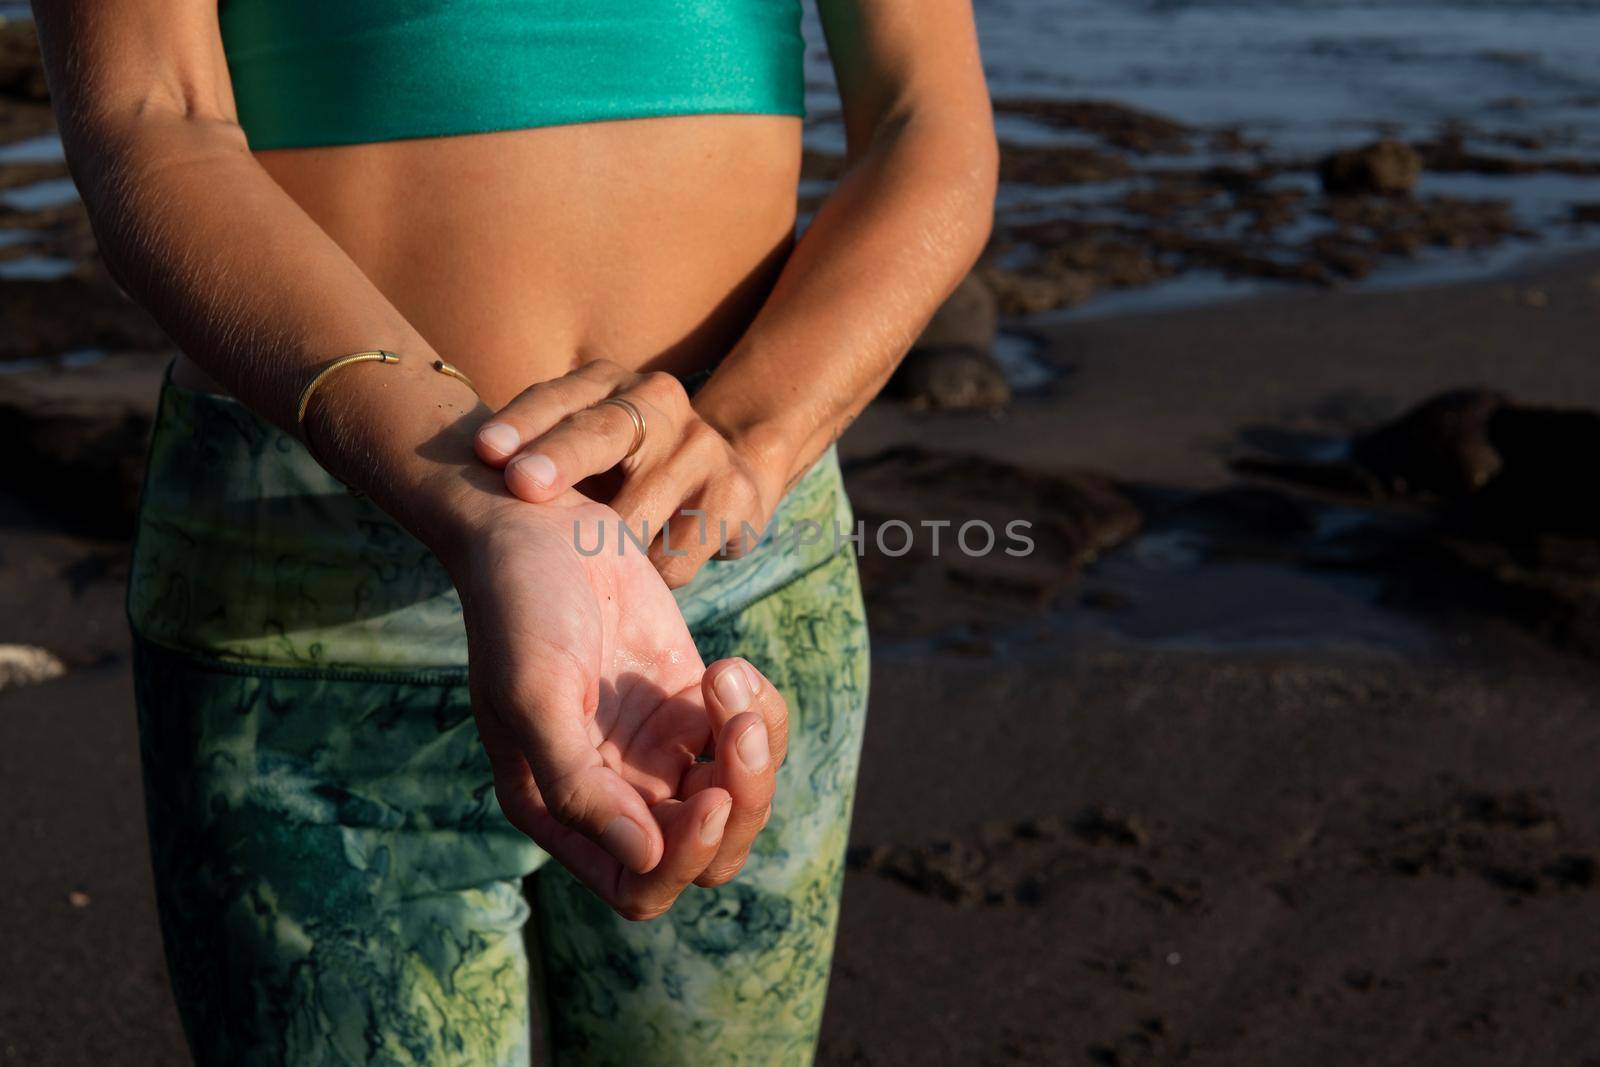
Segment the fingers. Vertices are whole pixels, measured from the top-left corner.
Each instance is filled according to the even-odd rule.
[[[744,467],[729,461],[726,443],[712,431],[699,436],[710,444],[702,445],[701,469],[721,469],[721,475],[713,480],[703,480],[695,497],[695,509],[683,508],[670,517],[661,535],[651,546],[651,561],[671,589],[686,585],[706,562],[714,556],[737,556],[760,539],[764,524],[758,517],[765,511],[753,478]]]
[[[626,459],[638,433],[631,415],[618,405],[598,403],[574,412],[527,445],[505,468],[506,485],[514,495],[539,504],[589,477],[608,471]],[[648,430],[664,437],[671,437],[671,427],[663,413],[627,393],[646,421]]]
[[[660,536],[651,544],[650,559],[669,588],[679,588],[689,583],[708,559],[719,554],[725,543],[739,533],[722,513],[713,514],[709,509],[702,507],[695,509],[683,509],[666,521]]]
[[[780,766],[786,759],[789,735],[787,702],[775,685],[745,659],[718,660],[709,666],[702,680],[707,709],[712,718],[712,727],[720,745],[724,729],[735,716],[750,710],[759,715],[766,724],[771,757],[775,766]]]
[[[743,659],[714,662],[700,683],[706,716],[715,730],[715,760],[693,764],[683,775],[678,799],[665,799],[646,807],[648,823],[659,835],[659,847],[648,866],[625,862],[616,838],[594,833],[599,820],[583,815],[588,805],[571,797],[566,780],[557,781],[547,795],[509,732],[492,721],[481,727],[494,770],[496,790],[508,818],[621,915],[633,920],[651,919],[669,909],[687,885],[718,886],[734,878],[745,862],[755,839],[770,817],[777,770],[787,756],[788,705],[776,687]],[[609,796],[609,782],[595,785],[597,796]],[[644,803],[633,785],[624,785],[634,800]],[[579,782],[593,769],[587,764],[577,773]],[[603,764],[599,770],[622,782]]]
[[[721,885],[732,879],[743,866],[756,837],[765,824],[775,791],[775,765],[771,758],[766,726],[758,714],[747,713],[735,717],[719,740],[718,757],[713,763],[712,788],[722,788],[733,798],[722,841],[714,855],[695,879],[696,884],[707,887]]]
[[[678,457],[665,457],[653,461],[645,477],[636,476],[626,479],[609,502],[610,506],[630,529],[638,532],[643,543],[649,546],[653,562],[662,535],[668,524],[678,518],[688,499],[697,487],[704,482],[707,472]]]
[[[620,366],[604,360],[595,360],[561,377],[531,386],[512,400],[477,430],[474,442],[475,453],[484,462],[496,468],[503,468],[530,442],[541,436],[573,412],[585,409],[610,395],[635,375]]]
[[[511,699],[489,702],[477,719],[483,742],[490,755],[497,793],[508,818],[542,845],[544,841],[526,824],[543,815],[593,841],[627,869],[643,873],[659,863],[663,846],[661,831],[639,791],[606,764],[588,731],[586,711],[594,708],[597,694],[587,694],[560,669],[564,664],[532,654],[522,666],[540,679],[537,684],[511,687]]]
[[[560,397],[521,404],[516,401],[479,432],[480,447],[488,436],[508,445],[513,434],[503,428],[515,424],[520,450],[505,463],[506,485],[516,496],[540,504],[590,477],[604,473],[623,462],[640,441],[639,465],[674,454],[688,414],[688,400],[681,384],[669,374],[657,372],[637,376],[623,370],[621,376],[596,371],[595,383],[604,375],[612,387],[596,395],[590,386],[557,386]],[[632,414],[620,405],[602,403],[609,398],[627,399],[646,423],[642,442]],[[532,411],[532,415],[509,415],[513,406]],[[588,400],[586,404],[574,405],[576,399]],[[548,416],[560,412],[552,422]]]
[[[756,517],[764,512],[754,481],[743,468],[729,461],[727,444],[718,438],[685,468],[691,471],[686,487],[677,491],[678,499],[694,502],[667,509],[660,535],[650,546],[650,560],[670,590],[688,584],[711,557],[737,557],[762,537],[763,521]],[[626,487],[612,505],[624,516],[624,507],[633,506]],[[717,477],[707,478],[707,469],[717,473]],[[709,441],[709,433],[700,438]]]
[[[620,476],[613,488],[600,487],[602,498],[619,514],[630,538],[649,549],[651,561],[670,588],[683,587],[711,557],[735,558],[761,534],[749,525],[750,517],[767,513],[750,472],[718,431],[696,416],[681,383],[669,374],[654,372],[640,375],[605,361],[593,361],[566,376],[528,388],[479,429],[474,446],[481,460],[503,470],[509,492],[532,503],[547,503],[589,480],[612,474]],[[626,399],[641,415],[646,426],[641,444],[638,426],[627,408],[603,402],[612,398]],[[582,490],[594,494],[593,483]]]
[[[661,823],[667,844],[662,862],[646,874],[622,873],[612,906],[626,918],[637,920],[653,918],[669,909],[686,887],[698,878],[718,853],[723,841],[733,806],[733,800],[725,790],[711,787],[684,801],[669,800],[655,806],[654,813]]]
[[[512,747],[494,748],[485,743],[490,755],[496,796],[509,822],[549,851],[558,837],[581,838],[612,863],[632,871],[648,871],[658,864],[664,847],[660,830],[640,796],[607,767],[588,768],[578,777],[570,776],[561,787],[552,790],[554,803],[546,798],[525,758]]]
[[[700,886],[717,886],[731,880],[743,866],[755,838],[768,821],[776,784],[776,771],[787,753],[787,704],[776,688],[743,660],[726,660],[712,666],[703,680],[708,710],[719,724],[714,761],[696,765],[686,777],[685,795],[698,788],[727,790],[733,801],[722,841],[715,855],[695,881]]]
[[[624,780],[651,804],[677,795],[684,775],[693,764],[696,754],[705,751],[714,738],[700,686],[691,684],[678,694],[661,701],[634,732],[618,740],[609,737],[598,747],[608,764],[619,768]]]
[[[639,921],[655,918],[669,909],[684,889],[698,877],[718,851],[733,802],[725,790],[709,788],[684,801],[668,800],[654,805],[650,811],[665,837],[661,861],[647,873],[636,873],[625,868],[585,837],[548,819],[535,821],[542,834],[534,838],[552,857],[624,918]]]

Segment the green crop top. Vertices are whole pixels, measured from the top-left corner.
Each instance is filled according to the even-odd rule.
[[[805,115],[800,0],[220,0],[221,31],[241,125],[253,149],[345,144],[659,115],[726,113]]]

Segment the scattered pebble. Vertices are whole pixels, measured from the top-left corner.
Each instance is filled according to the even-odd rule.
[[[15,644],[0,644],[0,690],[36,684],[62,676],[66,671],[65,665],[57,656],[45,649],[36,646]]]

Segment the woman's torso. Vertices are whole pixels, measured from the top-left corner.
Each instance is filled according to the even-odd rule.
[[[333,237],[439,353],[469,373],[489,405],[498,407],[523,388],[595,358],[680,373],[708,367],[738,339],[773,283],[793,240],[802,121],[786,115],[718,115],[656,117],[310,149],[278,149],[256,153],[268,173]],[[184,367],[178,380],[198,385],[196,368]]]
[[[480,0],[445,8],[430,0],[324,9],[308,0],[231,0],[223,9],[223,33],[243,126],[261,165],[344,250],[436,350],[471,376],[488,403],[497,407],[523,388],[594,358],[681,374],[709,366],[737,340],[769,291],[793,241],[802,118],[798,5],[788,0],[725,0],[713,5],[647,0],[525,6]],[[179,364],[180,384],[207,385],[197,367]]]

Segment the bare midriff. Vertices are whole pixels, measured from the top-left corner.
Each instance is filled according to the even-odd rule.
[[[740,114],[657,117],[321,148],[279,149],[255,154],[262,166],[345,251],[431,346],[472,378],[485,402],[496,409],[531,384],[558,376],[589,360],[604,358],[634,369],[687,373],[713,365],[736,342],[766,298],[793,244],[802,121],[792,116]],[[174,376],[182,385],[217,390],[200,368],[181,357]]]

